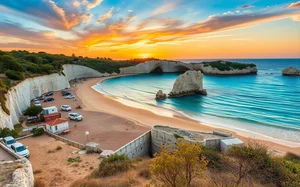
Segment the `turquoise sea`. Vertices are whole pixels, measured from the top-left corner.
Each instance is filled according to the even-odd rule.
[[[184,115],[197,120],[210,124],[223,127],[247,132],[251,132],[276,139],[280,139],[300,143],[300,77],[290,77],[282,76],[281,72],[285,67],[294,66],[300,69],[300,59],[246,59],[240,60],[228,59],[234,61],[245,63],[253,63],[257,65],[259,71],[257,75],[235,76],[204,76],[203,86],[207,89],[208,95],[204,96],[198,95],[167,99],[162,101],[158,101],[154,100],[156,92],[160,89],[167,93],[171,91],[174,82],[179,75],[178,73],[148,74],[121,77],[109,79],[93,88],[105,93],[137,102],[144,105],[149,105],[163,108],[179,112]],[[184,60],[184,62],[199,62],[202,60]]]

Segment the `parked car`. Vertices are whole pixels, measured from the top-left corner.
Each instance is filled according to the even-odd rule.
[[[69,113],[68,118],[71,120],[79,121],[83,120],[83,119],[82,115],[81,115],[77,113]]]
[[[11,144],[11,149],[18,155],[22,157],[24,157],[29,158],[30,154],[29,150],[21,143],[18,142],[16,143],[12,145]]]
[[[55,93],[53,92],[49,92],[45,95],[47,96],[51,96]]]
[[[39,98],[39,100],[44,100],[45,98],[44,94],[43,96],[42,94]]]
[[[30,123],[35,123],[40,121],[40,118],[36,116],[28,116],[27,118],[27,122]]]
[[[61,108],[62,111],[71,111],[71,107],[68,105],[62,105]]]
[[[45,102],[49,102],[54,101],[54,98],[50,97],[51,98],[47,98],[43,101]]]
[[[38,101],[38,99],[36,98],[31,100],[33,101],[32,102]]]
[[[9,137],[5,137],[3,140],[3,141],[6,147],[7,146],[9,148],[11,148],[11,144],[12,145],[16,143],[16,141],[12,136],[8,136]]]
[[[40,102],[38,101],[34,101],[34,106],[42,106]]]
[[[69,90],[67,89],[63,90],[62,89],[61,94],[62,94],[66,92],[69,92]]]
[[[68,95],[64,97],[67,99],[72,99],[76,97],[72,95]]]
[[[63,95],[61,96],[65,96],[72,95],[72,93],[70,92],[65,92],[61,94]]]

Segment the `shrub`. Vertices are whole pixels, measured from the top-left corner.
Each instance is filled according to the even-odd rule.
[[[18,63],[14,57],[9,55],[4,55],[0,56],[0,68],[3,69],[7,69],[17,71],[24,71],[24,69],[20,63]]]
[[[62,147],[61,146],[57,146],[56,149],[57,151],[62,149]]]
[[[208,162],[208,167],[213,168],[220,168],[221,166],[221,161],[222,157],[219,151],[211,147],[207,146],[202,146],[202,156],[206,157],[206,158]]]
[[[43,135],[44,133],[44,129],[42,128],[37,128],[33,130],[32,131],[34,137]]]
[[[203,63],[205,67],[210,66],[214,68],[216,68],[221,71],[228,71],[232,69],[240,69],[238,70],[244,69],[248,67],[254,67],[257,65],[253,64],[248,64],[233,62],[223,61],[219,60],[217,61],[207,62],[203,62]]]
[[[123,154],[121,155],[114,154],[109,157],[104,159],[103,159],[99,166],[97,175],[101,177],[111,176],[126,171],[132,166],[132,162],[131,161],[127,156]]]
[[[183,137],[175,133],[174,136],[176,139],[183,138]]]
[[[68,158],[68,162],[72,162],[70,163],[77,162],[81,162],[81,158],[78,156],[76,157],[72,157]]]
[[[42,107],[38,106],[32,106],[28,107],[24,112],[24,115],[32,116],[36,116],[42,112],[43,111]]]
[[[138,175],[141,177],[142,177],[146,179],[150,179],[151,178],[151,174],[149,170],[150,169],[144,169],[140,171]]]
[[[2,137],[11,136],[15,138],[19,136],[18,135],[16,131],[14,130],[10,130],[10,129],[6,127],[6,128],[1,129],[0,127],[0,137]]]
[[[42,73],[50,74],[54,68],[53,66],[49,64],[44,64],[46,65],[41,65],[40,69]]]
[[[20,72],[19,72],[12,70],[8,70],[7,72],[6,70],[6,75],[9,79],[16,80],[24,80],[25,79],[24,75]]]
[[[0,102],[2,110],[8,115],[10,115],[10,112],[6,105],[6,100],[7,100],[5,95],[7,92],[7,90],[3,88],[0,87]]]

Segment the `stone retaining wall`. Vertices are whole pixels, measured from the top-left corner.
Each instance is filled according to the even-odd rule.
[[[149,131],[147,132],[135,139],[130,142],[122,147],[115,151],[115,154],[123,154],[127,155],[130,159],[134,158],[146,156],[150,156],[151,140],[151,132]]]

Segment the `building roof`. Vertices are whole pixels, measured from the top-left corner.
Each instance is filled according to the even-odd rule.
[[[67,122],[69,121],[67,120],[62,118],[59,118],[46,122],[47,125],[54,126]]]

